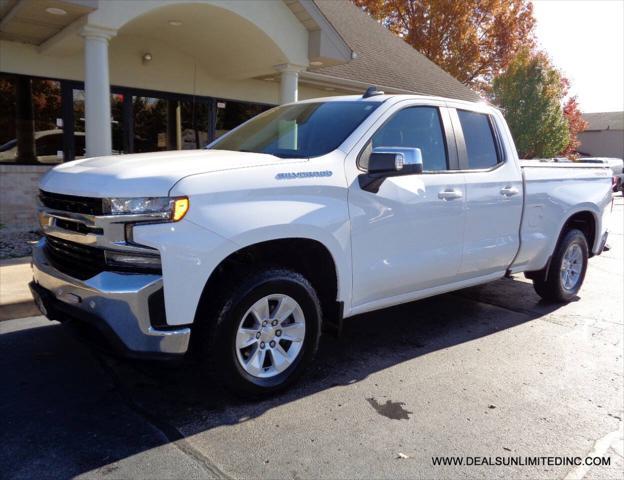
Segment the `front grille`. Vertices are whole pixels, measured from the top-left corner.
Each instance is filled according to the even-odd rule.
[[[83,280],[88,279],[105,270],[105,262],[104,251],[98,248],[87,246],[72,242],[49,236],[46,236],[46,242],[45,249],[47,258],[54,267],[60,271],[72,277]]]
[[[103,198],[97,198],[76,196],[52,193],[40,190],[39,197],[44,206],[55,210],[92,215],[103,215]]]
[[[59,218],[55,218],[55,226],[60,228],[66,230],[82,234],[90,234],[103,235],[103,228],[91,227],[79,222],[72,221]]]

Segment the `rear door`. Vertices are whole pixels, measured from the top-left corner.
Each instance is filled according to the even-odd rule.
[[[458,276],[467,279],[497,273],[504,273],[513,260],[519,248],[519,233],[523,204],[523,186],[520,168],[514,160],[514,153],[505,149],[497,119],[486,111],[472,110],[456,108],[450,111],[457,141],[460,169],[465,173],[466,191],[466,227],[464,235],[462,261]]]

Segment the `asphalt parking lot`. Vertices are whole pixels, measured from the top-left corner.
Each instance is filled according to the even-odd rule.
[[[622,478],[624,463],[622,444],[623,394],[624,200],[618,195],[611,228],[610,250],[592,260],[579,300],[563,306],[542,303],[523,276],[349,319],[341,338],[324,337],[316,364],[295,388],[268,401],[245,403],[216,388],[190,363],[180,367],[117,360],[87,348],[60,325],[38,316],[0,322],[0,478],[259,478]],[[610,466],[549,466],[433,465],[433,456],[486,457],[609,457]]]

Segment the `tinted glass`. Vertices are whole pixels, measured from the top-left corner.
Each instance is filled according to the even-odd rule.
[[[488,115],[484,114],[460,110],[457,110],[462,128],[467,151],[468,161],[468,167],[471,169],[484,169],[491,168],[497,165],[498,161],[498,157],[493,134]]]
[[[376,132],[372,139],[372,147],[400,147],[419,148],[422,154],[424,170],[429,171],[447,170],[447,157],[444,136],[439,111],[436,107],[413,107],[402,110],[396,114]]]
[[[49,156],[56,156],[59,151],[62,152],[63,148],[63,142],[62,133],[55,133],[41,136],[40,138],[36,139],[36,147],[38,155]]]
[[[303,158],[323,155],[337,148],[357,126],[377,108],[379,102],[346,102],[337,101],[331,102],[297,104],[274,108],[256,117],[242,127],[212,144],[211,149],[265,153],[287,158]]]
[[[62,162],[62,157],[57,154],[62,150],[62,138],[59,144],[56,139],[46,138],[62,136],[61,83],[55,80],[30,78],[23,76],[19,76],[0,74],[0,162],[7,163],[44,163],[49,164]],[[19,116],[22,120],[17,122]]]
[[[216,103],[217,109],[215,134],[215,138],[218,138],[224,134],[257,115],[267,110],[272,107],[264,105],[226,100],[218,100]]]

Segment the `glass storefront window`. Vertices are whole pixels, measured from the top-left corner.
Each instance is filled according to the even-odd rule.
[[[211,107],[210,102],[194,101],[185,101],[181,102],[182,114],[181,122],[182,130],[182,149],[200,149],[210,143],[210,129]]]
[[[84,95],[84,90],[73,89],[72,100],[73,98],[73,111],[74,143],[74,159],[83,159],[86,153],[85,132],[85,118]]]
[[[86,157],[85,113],[85,95],[82,83],[73,81],[34,78],[13,74],[0,74],[0,162],[52,164]],[[179,94],[138,90],[122,87],[112,87],[111,100],[111,119],[112,153],[116,154],[170,150],[201,149],[218,137],[256,115],[272,107],[264,105],[228,100],[217,101],[210,97],[197,97]]]
[[[32,79],[22,76],[0,75],[0,162],[7,163],[38,163],[51,164],[63,162],[63,128],[61,102],[61,85],[59,81],[44,79]]]
[[[168,140],[167,133],[167,101],[159,98],[135,96],[133,100],[134,140],[134,152],[139,153],[175,149]]]
[[[253,117],[273,107],[269,106],[251,103],[233,101],[217,100],[217,112],[215,138],[217,138]]]
[[[210,142],[210,102],[187,100],[177,100],[149,97],[133,97],[134,119],[134,152],[146,152],[166,150],[184,150],[202,148]]]
[[[83,89],[73,89],[72,95],[73,109],[74,147],[74,159],[82,159],[86,154],[85,131],[85,102]],[[124,133],[123,128],[123,103],[124,97],[120,94],[111,94],[111,101],[112,155],[125,153],[123,138]]]
[[[112,150],[113,155],[126,153],[124,146],[123,108],[124,96],[125,95],[112,93],[111,96],[111,106]]]

